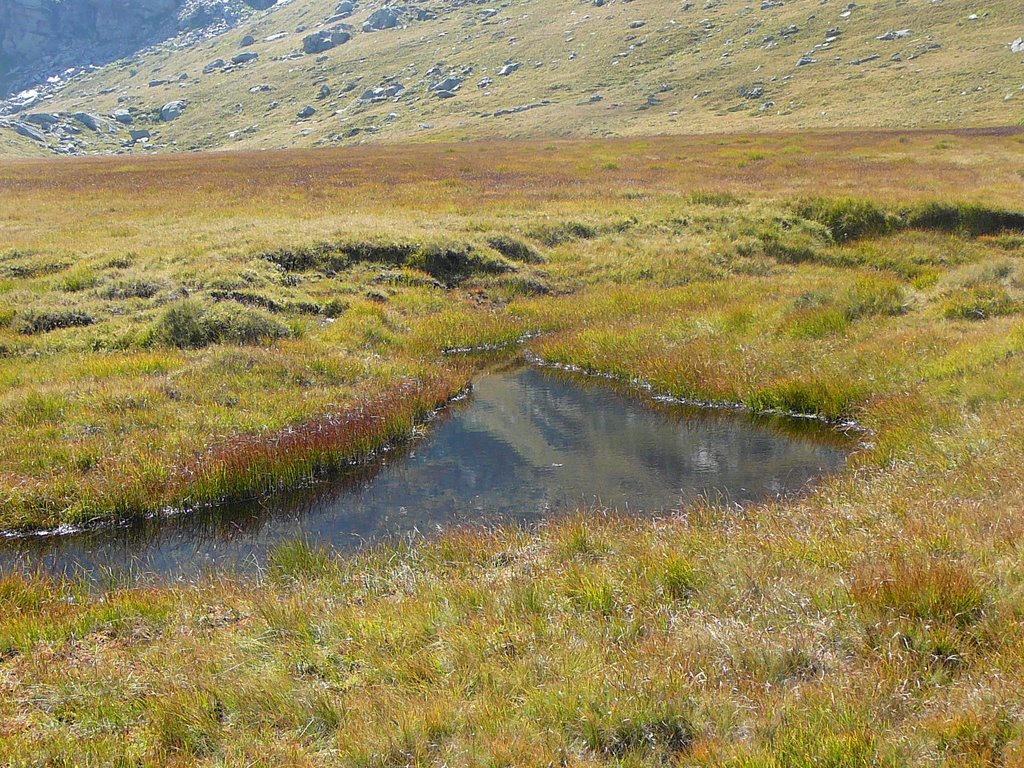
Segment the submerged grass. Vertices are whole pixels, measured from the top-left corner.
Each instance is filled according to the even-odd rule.
[[[565,145],[563,154],[528,147],[460,146],[460,186],[423,186],[448,155],[440,148],[374,150],[345,156],[271,155],[251,169],[238,158],[163,158],[125,169],[119,160],[0,168],[5,243],[0,260],[0,526],[43,527],[251,495],[302,482],[398,439],[470,380],[470,358],[445,352],[516,343],[547,360],[634,380],[678,396],[857,420],[871,429],[873,445],[805,498],[736,510],[702,502],[654,522],[592,509],[535,530],[452,530],[435,541],[389,546],[342,558],[304,541],[278,548],[259,580],[221,577],[169,587],[114,575],[106,590],[13,573],[0,577],[0,765],[651,765],[808,766],[1015,765],[1024,760],[1021,536],[1024,505],[1024,325],[1016,196],[1021,145],[1010,136],[976,137],[954,164],[926,154],[934,135],[846,136],[848,162],[815,137],[759,138],[803,147],[785,176],[765,175],[777,156],[736,168],[742,137],[704,147],[699,175],[689,164],[685,140]],[[48,313],[86,313],[94,322],[25,333],[22,321]],[[511,169],[498,182],[487,170],[499,162]]]

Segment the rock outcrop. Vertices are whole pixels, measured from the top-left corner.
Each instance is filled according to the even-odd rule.
[[[190,30],[217,28],[221,30],[234,25],[246,14],[253,1],[233,0],[222,2],[215,0],[118,0],[0,0],[0,97],[34,85],[69,68],[79,68],[103,64],[133,53],[141,48]]]

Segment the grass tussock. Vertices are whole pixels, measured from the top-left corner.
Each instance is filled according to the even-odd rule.
[[[893,562],[867,568],[855,578],[852,591],[854,600],[867,611],[903,618],[961,626],[971,624],[979,619],[987,601],[986,590],[966,565],[935,558],[915,559],[901,558]]]
[[[285,338],[291,335],[290,329],[266,313],[234,304],[224,304],[209,308],[190,301],[183,301],[167,309],[149,332],[149,340],[153,343],[164,344],[181,349],[201,349],[216,343],[254,344]]]

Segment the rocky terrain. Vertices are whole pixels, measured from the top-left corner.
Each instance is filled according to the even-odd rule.
[[[0,106],[0,152],[7,154],[68,154],[332,145],[376,141],[573,135],[578,136],[810,128],[998,126],[1019,124],[1024,116],[1024,25],[1016,0],[996,0],[982,8],[963,0],[761,0],[760,4],[725,0],[505,0],[491,4],[480,0],[286,0],[267,6],[272,0],[152,0],[142,5],[119,0],[0,0],[0,80],[17,89]]]

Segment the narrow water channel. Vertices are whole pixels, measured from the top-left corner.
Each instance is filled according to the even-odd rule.
[[[278,543],[300,538],[344,551],[394,536],[430,533],[461,524],[530,523],[582,507],[601,506],[647,515],[666,514],[702,495],[740,504],[802,491],[811,480],[842,468],[852,442],[821,425],[785,419],[758,419],[746,414],[645,401],[600,382],[530,367],[482,374],[469,397],[453,405],[428,426],[424,436],[381,455],[376,461],[310,487],[255,501],[59,537],[30,537],[0,542],[0,571],[16,569],[92,577],[130,569],[168,579],[190,578],[212,569],[251,570],[264,563],[269,550]]]

